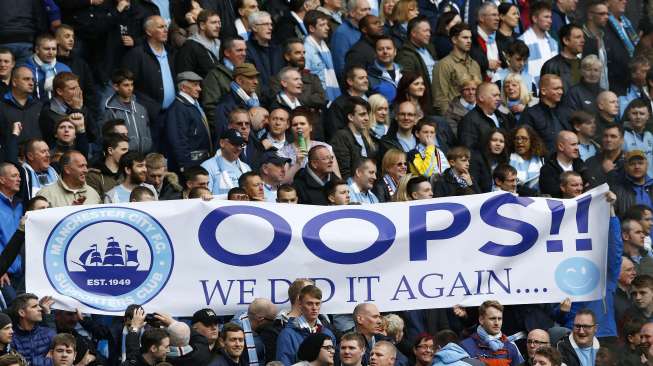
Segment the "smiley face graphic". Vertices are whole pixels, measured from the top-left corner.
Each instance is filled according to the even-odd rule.
[[[565,260],[558,265],[555,272],[555,279],[556,283],[561,290],[570,295],[580,296],[585,295],[593,291],[598,285],[600,278],[600,272],[597,266],[591,261],[585,258],[577,257],[573,257]]]

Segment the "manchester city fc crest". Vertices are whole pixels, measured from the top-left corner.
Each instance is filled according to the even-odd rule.
[[[143,211],[121,207],[101,207],[78,211],[69,215],[59,222],[48,237],[44,253],[44,263],[48,279],[55,289],[63,295],[71,297],[93,308],[108,311],[122,311],[131,303],[144,304],[156,296],[165,285],[173,268],[174,256],[172,245],[167,233],[157,220]]]

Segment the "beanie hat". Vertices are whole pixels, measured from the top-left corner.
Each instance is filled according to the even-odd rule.
[[[299,346],[297,356],[300,361],[306,361],[311,362],[317,359],[320,351],[326,339],[332,339],[327,335],[322,333],[310,334]]]
[[[175,347],[182,347],[188,345],[190,340],[190,329],[188,325],[179,321],[177,321],[168,326],[167,329],[170,339],[170,346]]]
[[[2,312],[0,312],[0,329],[4,328],[7,324],[11,324],[12,322],[11,318],[6,314]]]

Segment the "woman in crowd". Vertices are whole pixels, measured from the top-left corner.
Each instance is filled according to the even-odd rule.
[[[520,15],[519,8],[515,4],[507,2],[503,2],[498,7],[500,22],[499,28],[496,34],[496,41],[499,49],[507,49],[509,45],[517,39],[515,31],[519,26]]]
[[[518,192],[529,192],[536,193],[540,191],[538,185],[540,168],[544,165],[544,158],[547,153],[546,149],[541,139],[537,134],[530,126],[525,125],[515,129],[512,134],[512,143],[514,152],[510,156],[510,165],[514,167],[517,171],[518,185]]]
[[[510,154],[506,142],[510,140],[507,132],[501,129],[494,129],[484,136],[482,142],[482,150],[478,153],[472,154],[472,158],[470,164],[470,173],[483,193],[492,191],[494,186],[492,176],[495,167],[500,164],[508,162]]]
[[[500,111],[506,114],[513,114],[518,122],[520,117],[526,107],[535,105],[538,101],[537,98],[533,98],[523,82],[521,76],[515,73],[510,73],[504,80],[502,84],[502,104],[500,108]]]
[[[368,102],[370,104],[371,110],[369,118],[369,128],[370,134],[374,139],[379,139],[387,133],[390,121],[389,114],[389,104],[385,97],[380,94],[375,94],[369,97]]]
[[[389,149],[383,157],[381,167],[381,177],[375,183],[374,192],[380,202],[390,202],[393,196],[397,193],[400,181],[407,174],[407,160],[406,155],[403,151],[396,149]]]
[[[559,351],[555,348],[548,346],[538,348],[535,352],[532,364],[535,366],[562,366],[562,357]]]
[[[600,59],[595,55],[592,54],[585,57],[581,60],[581,79],[579,83],[571,87],[564,95],[564,104],[573,111],[581,110],[593,115],[598,114],[596,100],[598,96],[603,90],[600,86],[600,82],[603,65]]]
[[[384,34],[390,34],[390,31],[394,23],[392,20],[392,16],[393,10],[398,0],[382,0],[380,6],[381,11],[379,13],[379,17],[384,25]]]
[[[279,151],[279,155],[291,160],[291,164],[286,174],[285,181],[291,183],[297,171],[306,166],[308,159],[308,151],[315,146],[322,145],[327,147],[333,155],[333,150],[331,146],[325,142],[312,140],[311,138],[312,128],[312,119],[316,117],[309,108],[301,106],[292,111],[290,118],[290,126],[293,137],[293,143],[285,146]],[[334,159],[334,172],[338,177],[340,174],[336,159]],[[305,144],[305,151],[300,146],[300,132]]]
[[[408,39],[407,28],[408,22],[419,15],[419,11],[417,1],[413,0],[399,0],[394,6],[391,17],[393,24],[390,30],[389,34],[395,42],[397,49],[400,49],[403,44]]]
[[[404,73],[399,83],[397,90],[397,96],[393,104],[396,106],[407,100],[412,102],[417,107],[416,120],[419,120],[429,114],[431,102],[427,100],[425,93],[426,89],[426,85],[423,77],[416,73],[408,72],[409,73]]]
[[[438,18],[435,33],[433,37],[433,43],[435,47],[437,57],[441,59],[448,55],[453,48],[449,35],[449,31],[453,26],[462,22],[462,20],[457,11],[448,11],[442,14]]]

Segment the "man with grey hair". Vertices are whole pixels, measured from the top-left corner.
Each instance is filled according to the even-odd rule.
[[[286,66],[279,72],[278,76],[280,81],[281,89],[277,94],[274,101],[272,102],[271,109],[274,109],[280,107],[284,107],[289,110],[293,110],[302,105],[299,99],[303,90],[303,81],[300,72],[295,68],[290,66]]]
[[[202,77],[191,71],[186,71],[177,75],[179,93],[165,115],[165,129],[170,169],[182,172],[187,168],[198,165],[209,158],[214,153],[212,134],[205,114],[198,101],[200,94]]]
[[[348,0],[347,5],[347,10],[348,14],[347,18],[343,20],[341,25],[332,33],[330,48],[332,54],[334,66],[337,75],[341,77],[345,70],[345,58],[347,53],[356,42],[360,39],[361,35],[358,24],[361,19],[370,14],[371,9],[369,0]]]
[[[155,146],[160,145],[164,139],[161,134],[163,117],[163,113],[175,101],[175,91],[174,78],[175,72],[173,55],[168,50],[166,44],[168,37],[168,27],[166,21],[161,16],[151,16],[143,23],[147,41],[135,47],[125,55],[122,66],[134,73],[134,90],[136,98],[147,110],[152,126],[152,136]]]
[[[268,88],[270,84],[270,77],[278,72],[282,68],[283,62],[280,47],[271,42],[272,38],[273,25],[271,17],[269,13],[262,11],[258,11],[249,15],[248,19],[252,32],[249,39],[246,43],[247,45],[246,58],[247,62],[254,64],[256,68],[260,73],[260,81],[265,88]]]
[[[472,43],[472,47],[470,53],[471,57],[478,63],[481,69],[481,74],[491,79],[494,74],[505,63],[504,52],[507,50],[503,50],[495,40],[496,35],[499,25],[499,13],[496,5],[490,1],[482,3],[478,9],[478,24],[475,30],[473,30]]]

